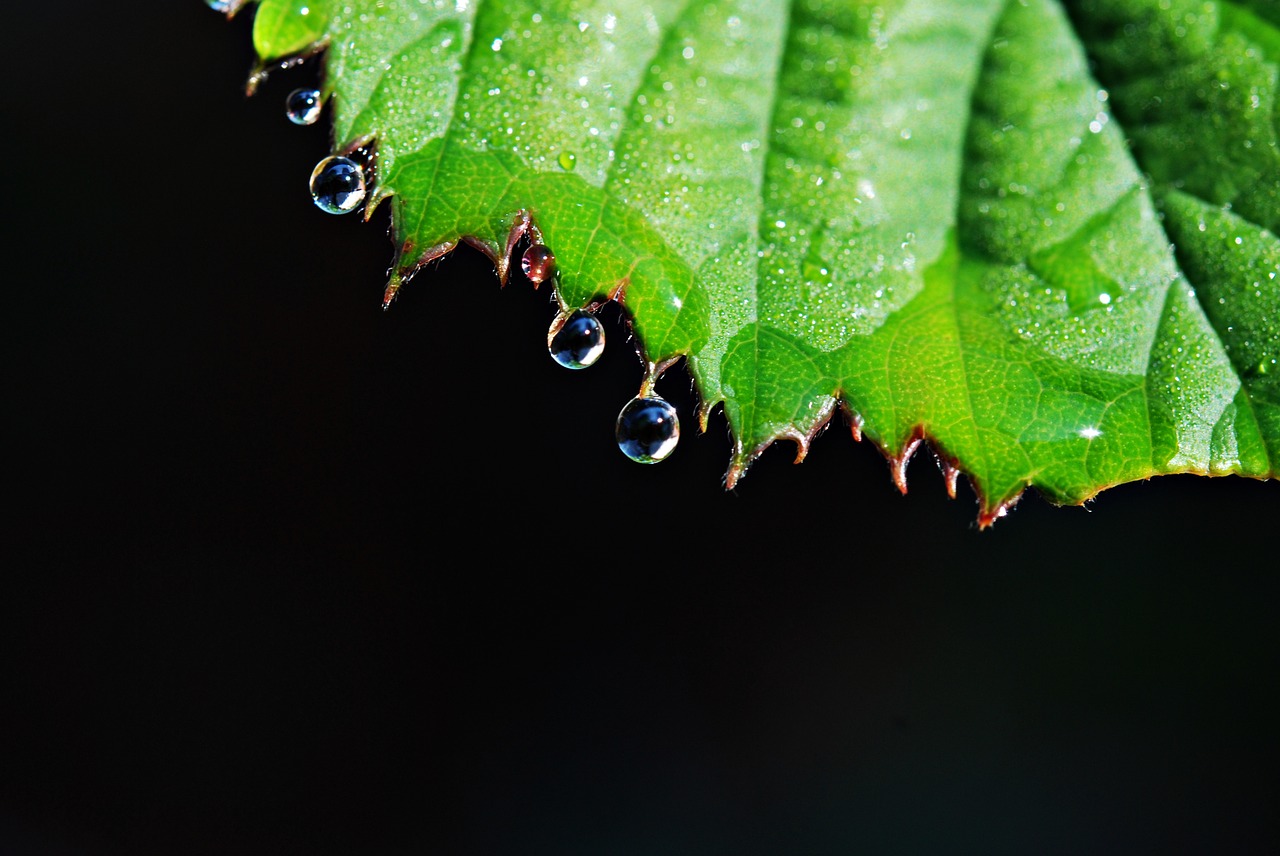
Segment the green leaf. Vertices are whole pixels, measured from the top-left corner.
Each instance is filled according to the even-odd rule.
[[[554,290],[564,312],[616,299],[623,306],[647,371],[642,394],[682,358],[697,385],[702,429],[721,407],[734,441],[725,484],[732,488],[771,442],[792,439],[802,460],[812,438],[838,414],[885,453],[904,492],[906,463],[923,440],[938,455],[954,496],[956,475],[965,474],[978,496],[980,525],[988,525],[1032,485],[1054,503],[1078,505],[1108,486],[1174,472],[1275,478],[1280,446],[1280,146],[1280,7],[1268,0],[890,0],[654,0],[648,3],[461,0],[260,0],[252,31],[262,68],[321,51],[336,152],[373,152],[373,188],[364,215],[390,204],[396,250],[386,297],[388,304],[416,271],[465,240],[490,254],[505,285],[514,248],[529,240],[551,246],[559,266]]]

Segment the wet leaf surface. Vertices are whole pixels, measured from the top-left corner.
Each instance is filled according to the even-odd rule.
[[[1054,504],[1080,504],[1106,487],[1173,472],[1273,478],[1280,447],[1280,153],[1277,144],[1280,14],[1272,3],[1132,0],[1004,0],[580,3],[262,0],[235,13],[252,14],[260,80],[280,64],[320,55],[334,153],[357,157],[369,172],[364,217],[389,207],[395,248],[386,300],[417,286],[423,269],[464,241],[487,252],[505,285],[529,243],[545,244],[555,256],[554,293],[564,311],[620,303],[645,370],[640,396],[679,364],[694,377],[701,428],[723,416],[733,439],[725,483],[734,487],[764,450],[782,438],[803,458],[814,435],[839,420],[883,450],[902,491],[909,456],[925,446],[939,456],[950,492],[962,473],[978,495],[978,522],[987,526],[1032,485]]]

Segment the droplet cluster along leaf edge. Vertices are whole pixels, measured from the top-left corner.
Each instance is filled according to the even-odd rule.
[[[632,326],[631,337],[648,371],[641,391],[642,397],[646,391],[651,393],[657,377],[682,360],[686,360],[702,404],[699,406],[699,425],[704,432],[712,409],[724,405],[730,423],[730,435],[734,445],[731,463],[725,475],[725,487],[733,489],[752,463],[767,448],[779,439],[789,439],[797,445],[796,462],[804,460],[811,440],[828,427],[832,419],[838,416],[848,424],[854,439],[860,440],[866,434],[886,457],[895,483],[902,492],[906,493],[906,468],[913,455],[923,443],[931,449],[941,468],[948,494],[954,498],[959,474],[964,472],[979,499],[978,525],[984,528],[1007,512],[1021,495],[1026,486],[1035,486],[1053,502],[1061,504],[1081,504],[1105,488],[1124,482],[1172,472],[1197,473],[1202,475],[1243,474],[1258,478],[1272,479],[1275,475],[1275,453],[1267,450],[1272,446],[1280,448],[1280,437],[1273,436],[1280,426],[1280,416],[1274,417],[1274,424],[1266,420],[1273,419],[1268,409],[1271,405],[1251,394],[1248,385],[1238,387],[1236,401],[1240,403],[1229,405],[1230,418],[1244,420],[1239,423],[1246,428],[1233,427],[1233,422],[1222,428],[1222,419],[1228,418],[1225,414],[1213,430],[1214,437],[1212,448],[1207,441],[1196,440],[1202,448],[1213,455],[1198,457],[1197,454],[1186,454],[1184,440],[1181,439],[1187,432],[1198,433],[1207,437],[1207,428],[1199,428],[1194,424],[1195,413],[1206,412],[1203,405],[1193,401],[1190,417],[1174,409],[1172,415],[1159,417],[1173,430],[1160,429],[1174,438],[1168,466],[1144,465],[1139,458],[1136,463],[1125,461],[1126,455],[1132,456],[1135,447],[1131,441],[1125,451],[1125,435],[1121,433],[1121,445],[1108,452],[1102,466],[1087,464],[1084,468],[1063,469],[1051,460],[1051,467],[1059,467],[1062,474],[1054,476],[1047,481],[1037,481],[1040,478],[1034,466],[1023,474],[1009,470],[1007,460],[1027,455],[1026,449],[1035,449],[1035,439],[1019,440],[1012,444],[1002,440],[991,447],[991,440],[998,435],[987,433],[987,440],[982,440],[982,416],[974,410],[974,428],[964,428],[957,436],[962,441],[959,446],[977,443],[968,449],[958,447],[951,449],[949,439],[939,430],[939,423],[923,418],[901,422],[901,415],[895,415],[890,419],[875,418],[869,422],[866,414],[880,412],[880,415],[893,414],[895,405],[890,404],[890,410],[879,407],[875,401],[867,401],[865,391],[849,387],[849,377],[860,377],[873,362],[841,356],[841,348],[821,348],[816,351],[803,344],[788,345],[780,353],[796,348],[796,358],[819,366],[816,373],[826,385],[825,389],[815,389],[796,400],[798,403],[807,400],[808,414],[797,413],[794,409],[778,411],[782,414],[781,418],[770,417],[761,420],[757,415],[749,420],[741,415],[741,405],[746,402],[757,411],[763,402],[767,407],[769,399],[767,395],[762,397],[758,392],[736,396],[723,382],[725,369],[722,365],[719,369],[699,360],[698,348],[689,343],[704,341],[699,338],[672,339],[668,328],[666,341],[647,341],[647,330],[642,326],[636,330],[633,321],[640,316],[627,304],[627,289],[632,279],[629,275],[615,276],[615,284],[606,294],[592,293],[586,295],[589,298],[583,307],[574,305],[561,298],[560,283],[553,281],[553,290],[562,310],[557,318],[557,325],[582,308],[599,305],[602,300],[615,301],[625,310],[621,315]],[[397,263],[394,265],[384,297],[384,307],[389,305],[405,282],[432,261],[453,250],[458,242],[466,242],[484,252],[495,264],[500,285],[506,286],[516,246],[532,243],[534,246],[542,245],[543,233],[533,209],[527,206],[536,204],[536,197],[518,205],[516,212],[504,215],[508,224],[505,240],[484,237],[479,231],[469,232],[461,228],[455,234],[424,249],[415,247],[409,237],[397,249]],[[317,24],[324,19],[323,13],[300,25],[296,19],[272,36],[260,39],[258,21],[255,20],[255,45],[261,58],[261,65],[251,74],[248,87],[251,92],[273,68],[287,68],[308,57],[323,56],[330,45],[327,30]],[[1096,404],[1090,403],[1099,396],[1104,403],[1107,396],[1122,396],[1112,400],[1118,403],[1134,393],[1124,391],[1124,385],[1117,385],[1102,377],[1090,381],[1087,375],[1082,375],[1079,380],[1070,380],[1069,385],[1084,383],[1099,388],[1101,392],[1086,392],[1084,399],[1067,392],[1061,402],[1053,405],[1061,412],[1068,407],[1092,408],[1103,419],[1108,409],[1099,410]],[[966,244],[958,262],[953,261],[952,281],[989,279],[988,262],[974,263],[985,254],[996,253],[988,257],[998,261],[1005,250],[995,244],[984,248],[975,257],[972,244]],[[1081,16],[1097,15],[1105,24],[1108,14],[1116,15],[1134,10],[1145,13],[1150,5],[1138,0],[1085,0],[1071,5],[1078,22]],[[1246,464],[1242,456],[1232,458],[1230,452],[1220,453],[1221,448],[1234,448],[1231,444],[1243,442],[1241,430],[1247,433],[1247,424],[1253,424],[1261,434],[1260,452],[1254,451]],[[1091,450],[1096,441],[1106,447],[1113,435],[1113,425],[1089,422],[1080,429],[1080,437],[1089,442],[1084,448]],[[364,152],[372,169],[375,162],[379,140],[375,133],[344,145],[345,153]],[[1088,133],[1083,136],[1084,145],[1105,138],[1104,128],[1112,117],[1104,105],[1097,114],[1098,118],[1089,123]],[[387,192],[375,179],[369,185],[375,189],[365,204],[366,221],[372,212],[386,198],[401,192],[399,188]],[[562,192],[576,186],[563,180],[541,184],[530,180],[522,191],[528,196],[541,188],[543,192]],[[1096,291],[1097,299],[1110,312],[1127,298],[1119,282],[1114,289],[1119,291],[1118,296],[1113,296],[1110,291]],[[891,368],[885,375],[887,385],[918,382],[921,370],[914,373]],[[1194,320],[1179,323],[1181,327],[1173,326],[1171,336],[1180,336],[1184,343],[1194,340],[1198,333]],[[1009,41],[1009,33],[998,36],[988,33],[983,47],[986,57],[983,65],[990,63],[992,52],[999,48],[1001,41]],[[570,178],[578,157],[564,149],[555,157],[562,171]],[[1124,431],[1131,432],[1140,424],[1135,421],[1141,414],[1130,406],[1118,417]],[[974,319],[963,313],[972,311],[972,307],[960,304],[963,311],[958,319],[962,331],[967,324],[972,330],[981,328],[982,336],[990,332],[982,323],[974,327]],[[937,310],[956,311],[943,304],[956,299],[945,296],[940,303],[920,296],[913,304]],[[253,0],[231,0],[220,10],[231,16],[254,4]],[[1014,134],[1024,132],[1025,116],[1022,124],[1007,125],[992,132],[998,149],[1001,135],[1006,135],[1012,129]],[[1064,265],[1058,258],[1042,254],[1052,283],[1055,267],[1071,270],[1071,265]],[[815,265],[814,272],[806,271],[806,277],[812,276],[819,291],[829,270],[827,266]],[[1191,303],[1176,312],[1188,318],[1196,314],[1195,301],[1206,298],[1189,289]],[[1009,24],[1003,11],[997,22],[1009,32],[1016,32],[1018,26],[1027,26],[1028,17],[1018,23]],[[1159,379],[1154,376],[1156,370],[1139,385],[1145,398],[1151,398],[1150,384]],[[1183,382],[1176,369],[1169,370],[1172,380],[1169,387],[1175,398],[1179,394],[1176,387]],[[327,69],[322,87],[326,95],[331,95],[336,85],[329,75]],[[1172,353],[1166,359],[1167,364],[1182,365],[1184,374],[1187,360]],[[975,453],[981,458],[985,455],[985,476],[974,470]],[[1033,430],[1045,430],[1036,427],[1036,420],[1043,417],[1022,417],[1022,424]],[[1151,458],[1156,459],[1156,425],[1153,423],[1149,430],[1152,442]],[[1002,186],[999,198],[991,197],[993,207],[1008,206]],[[1244,410],[1257,406],[1260,422],[1248,423],[1250,417]],[[499,173],[506,168],[500,159],[489,158],[494,171]],[[1062,381],[1060,368],[1045,363],[1050,375]],[[1026,358],[1006,349],[1012,361],[1008,365],[1015,366]],[[1095,236],[1094,243],[1084,245],[1087,251],[1097,256],[1100,247]],[[311,5],[318,14],[329,4],[329,0],[319,0]],[[287,44],[287,51],[274,53],[263,46]],[[909,144],[913,135],[904,128],[899,136],[903,144]],[[1027,191],[1024,187],[1021,191],[1017,182],[1009,184],[1012,195],[1025,194]],[[1273,191],[1269,203],[1264,192],[1260,204],[1254,199],[1255,210],[1259,204],[1265,205],[1276,203]],[[1001,370],[999,362],[981,366],[984,372]],[[1265,192],[1272,177],[1263,172],[1260,184]],[[661,361],[649,361],[646,355],[650,351],[662,355]],[[1165,195],[1162,188],[1153,189],[1154,198],[1159,202]],[[969,194],[981,200],[986,186],[978,185],[975,189],[981,192]],[[1113,275],[1104,270],[1095,281],[1115,281],[1106,279]],[[732,342],[727,345],[725,365],[729,365],[732,351]],[[981,348],[989,347],[985,344],[971,349],[971,354],[982,357]],[[398,221],[406,209],[398,208],[393,216],[393,223]],[[683,297],[698,297],[698,289],[684,291]],[[897,322],[892,314],[887,316],[886,326],[891,327]],[[1274,338],[1280,337],[1280,333],[1270,328],[1263,331]],[[455,159],[454,165],[461,164],[473,169],[475,164]],[[759,376],[764,369],[755,366],[748,374]],[[892,350],[883,353],[886,360],[897,359]],[[1264,5],[1255,3],[1258,14],[1267,14]],[[288,4],[283,2],[272,2],[277,12]],[[1264,228],[1260,241],[1273,238]],[[813,117],[819,114],[804,114],[811,122],[823,122]],[[904,251],[914,238],[909,233],[908,241],[902,244]],[[1171,350],[1181,355],[1184,349],[1175,345]],[[757,426],[750,433],[742,427],[752,424]],[[980,337],[974,341],[989,343],[992,339]],[[1028,385],[1023,380],[1024,388],[1032,390],[1037,382]],[[443,159],[447,154],[441,148],[436,154]],[[1146,183],[1134,184],[1146,193]],[[1028,126],[1032,134],[1037,130],[1032,121]],[[1003,482],[992,475],[1004,472]],[[640,228],[648,227],[643,219],[632,223],[640,223]],[[1256,343],[1251,344],[1250,355],[1257,351]],[[974,212],[967,215],[971,222],[976,222]],[[500,39],[495,40],[493,50],[498,51]],[[397,154],[397,157],[403,162],[409,155]],[[1156,213],[1162,218],[1166,215],[1163,208]],[[573,296],[585,295],[579,287]],[[926,412],[930,393],[925,392]],[[686,58],[694,49],[685,47]],[[784,228],[781,217],[777,224],[778,229]],[[639,308],[647,312],[651,302]],[[1171,286],[1165,286],[1172,295],[1176,290]],[[792,120],[803,126],[804,118]],[[680,305],[680,295],[675,295],[676,305]],[[963,363],[966,351],[959,351]],[[693,159],[693,153],[687,153],[688,161]],[[986,216],[986,211],[971,210]],[[706,332],[694,334],[695,337],[706,335]],[[981,284],[981,289],[989,287],[984,282]],[[966,157],[973,157],[972,148]],[[1261,26],[1271,26],[1264,20]],[[1074,61],[1068,55],[1066,63]],[[1062,204],[1058,205],[1058,212],[1063,210]],[[554,330],[549,334],[549,346]],[[1193,343],[1187,347],[1202,347]],[[1245,9],[1244,15],[1254,14]],[[998,18],[992,17],[993,27]],[[983,158],[979,150],[978,162]],[[1173,192],[1181,192],[1175,185]],[[1047,225],[1052,218],[1044,218]],[[965,383],[972,383],[972,375]],[[504,199],[497,204],[508,204]],[[977,305],[971,298],[964,299]],[[818,176],[818,184],[821,185],[821,175]],[[904,254],[905,259],[915,258]],[[1036,275],[1044,275],[1037,269]],[[1167,321],[1162,327],[1170,327]],[[1265,367],[1265,361],[1257,363]],[[1000,385],[991,388],[998,391]],[[1035,196],[1027,197],[1034,202]],[[1280,34],[1280,25],[1275,33]],[[651,296],[642,297],[642,302]],[[789,368],[782,366],[784,373]],[[1274,207],[1280,212],[1280,205]],[[848,365],[841,365],[843,359]],[[1105,224],[1099,229],[1106,230]],[[1228,199],[1226,207],[1231,207]],[[657,268],[661,277],[661,268]]]

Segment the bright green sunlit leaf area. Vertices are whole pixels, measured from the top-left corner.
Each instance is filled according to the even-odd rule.
[[[553,290],[566,310],[618,300],[642,349],[648,391],[660,373],[683,362],[699,392],[701,427],[720,409],[734,439],[725,482],[732,488],[771,442],[794,441],[801,459],[814,435],[834,420],[876,443],[905,491],[904,463],[922,442],[936,453],[950,479],[965,475],[977,494],[979,524],[995,521],[1030,485],[1055,504],[1079,504],[1110,486],[1172,472],[1274,478],[1280,458],[1280,99],[1280,4],[1267,0],[648,0],[261,0],[229,13],[253,15],[253,43],[264,70],[300,56],[323,55],[322,90],[336,152],[373,151],[376,159],[365,213],[390,205],[395,253],[387,296],[413,286],[413,272],[465,240],[489,252],[505,284],[512,250],[523,239],[551,247],[559,269]]]

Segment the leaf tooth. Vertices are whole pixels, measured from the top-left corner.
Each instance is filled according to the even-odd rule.
[[[413,241],[406,239],[402,245],[387,288],[387,294],[392,296],[421,270],[431,263],[437,261],[453,251],[459,243],[464,243],[484,254],[494,265],[500,287],[504,287],[508,282],[513,254],[518,244],[527,237],[541,241],[541,235],[532,224],[532,220],[527,211],[520,211],[515,216],[515,221],[505,241],[505,249],[501,251],[495,246],[475,235],[457,235],[452,239],[437,244],[421,252],[407,264],[402,262],[413,252]],[[397,228],[393,222],[393,231]]]
[[[520,210],[515,216],[515,222],[507,236],[505,252],[495,260],[500,287],[505,287],[510,278],[511,262],[519,245],[526,240],[531,243],[543,243],[542,233],[533,220],[531,213],[527,210]],[[539,283],[533,283],[535,290],[539,287]]]
[[[890,457],[890,464],[891,472],[894,483],[902,495],[906,495],[908,491],[906,471],[911,458],[920,445],[924,438],[923,427],[917,426],[899,453]]]
[[[944,479],[945,488],[950,499],[955,500],[957,495],[957,484],[960,471],[951,460],[939,453],[935,449],[934,454]]]
[[[788,438],[794,439],[798,446],[798,451],[794,463],[803,463],[814,440],[826,430],[836,409],[837,401],[833,398],[829,398],[822,404],[807,431],[801,432],[797,429],[793,438],[789,432]]]
[[[726,491],[732,491],[736,486],[744,471],[744,465],[735,457],[724,475],[723,484]]]
[[[432,262],[438,260],[453,250],[457,246],[457,241],[449,241],[434,246],[420,253],[410,262],[404,262],[406,255],[403,251],[392,264],[389,280],[383,295],[383,310],[387,309],[396,298],[403,287],[421,270]],[[402,249],[412,251],[411,243],[406,242]],[[492,258],[492,250],[486,248],[482,250]]]
[[[735,461],[728,466],[728,470],[724,471],[724,490],[733,490],[737,485],[737,480],[741,479],[742,475],[742,468],[741,464]]]
[[[793,463],[802,463],[813,435],[807,435],[794,426],[788,426],[780,429],[766,438],[748,453],[737,435],[731,432],[733,447],[730,464],[723,478],[725,489],[732,490],[760,456],[778,440],[785,439],[796,443],[798,448]]]
[[[463,235],[456,243],[464,243],[479,251],[489,258],[494,265],[499,278],[500,284],[505,284],[505,275],[508,269],[502,262],[502,258],[493,245],[474,235]]]
[[[704,399],[699,404],[697,408],[697,417],[700,433],[705,434],[708,429],[710,416],[717,405],[723,403],[723,399],[714,400]]]
[[[277,70],[284,71],[302,64],[312,57],[323,51],[327,46],[327,41],[323,41],[312,46],[303,52],[292,56],[284,57],[271,61],[260,61],[251,71],[245,83],[245,94],[247,98],[253,96],[267,79],[271,72]]]
[[[386,312],[397,297],[403,281],[400,276],[398,270],[393,272],[384,292],[382,303],[382,309]]]
[[[807,456],[810,444],[811,435],[804,433],[793,427],[787,427],[773,440],[784,439],[790,440],[796,444],[796,453],[792,464],[801,464]]]
[[[625,302],[625,292],[631,282],[630,277],[628,276],[618,281],[608,295],[609,299],[620,304]]]
[[[978,516],[978,524],[979,530],[984,530],[991,526],[995,521],[1007,515],[1023,494],[1021,493],[998,503],[990,508],[983,507]]]
[[[796,463],[800,463],[815,438],[819,436],[828,427],[837,407],[837,399],[829,398],[822,404],[804,438],[803,449],[804,454],[797,458]]]
[[[862,428],[864,423],[864,418],[860,414],[853,410],[847,401],[841,399],[840,404],[841,410],[850,429],[853,438],[855,442],[861,442],[863,438]]]
[[[1026,484],[1015,494],[993,503],[973,475],[962,470],[953,456],[939,446],[922,425],[916,425],[904,440],[900,451],[894,453],[889,446],[872,436],[875,446],[886,458],[895,485],[904,496],[908,488],[906,471],[910,461],[922,443],[926,443],[942,472],[948,496],[952,499],[956,499],[959,475],[965,474],[978,501],[979,509],[977,523],[980,530],[987,528],[1010,511],[1025,492]]]
[[[752,462],[763,450],[768,444],[767,442],[758,447],[749,455],[745,450],[741,437],[731,430],[730,437],[732,448],[730,463],[722,480],[726,490],[733,490]]]
[[[374,186],[365,204],[363,215],[364,222],[369,222],[381,203],[385,200],[395,195],[394,189],[388,188],[381,186]]]

